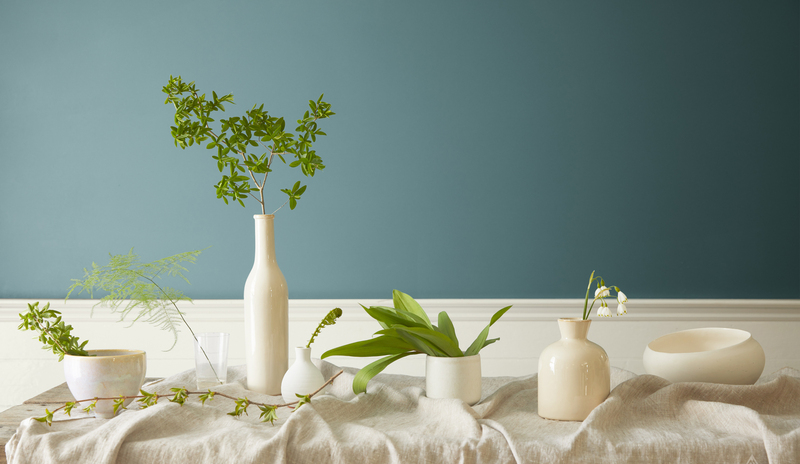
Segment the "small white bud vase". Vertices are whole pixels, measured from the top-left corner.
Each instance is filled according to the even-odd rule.
[[[284,376],[281,385],[281,391],[283,399],[287,404],[298,400],[296,394],[307,395],[313,393],[325,383],[324,377],[319,369],[315,366],[311,360],[311,349],[304,347],[295,347],[296,357],[295,361]]]
[[[592,321],[579,318],[558,318],[561,339],[547,347],[540,355],[538,367],[538,413],[542,418],[569,421],[584,421],[591,411],[605,400],[610,392],[610,368],[609,359],[603,348],[587,339],[587,334]]]
[[[245,353],[247,369],[247,388],[260,393],[278,396],[281,392],[281,381],[288,368],[288,291],[285,279],[275,259],[273,215],[254,215],[255,225],[255,255],[253,267],[248,277],[244,288],[245,332]]]
[[[458,357],[446,357],[426,356],[426,394],[428,398],[437,398],[460,399],[471,406],[481,400],[481,364],[480,355]]]

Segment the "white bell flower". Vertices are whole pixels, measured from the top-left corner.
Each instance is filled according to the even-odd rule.
[[[601,287],[596,289],[595,292],[595,298],[602,297],[608,297],[610,294],[608,287],[604,286]]]
[[[627,302],[628,300],[626,295],[621,291],[620,291],[618,292],[617,293],[617,301],[621,304],[623,304]]]
[[[620,316],[627,313],[626,307],[624,303],[620,303],[617,308],[617,315]]]
[[[610,311],[608,307],[604,306],[601,306],[598,310],[598,316],[605,317],[610,317],[612,316]]]

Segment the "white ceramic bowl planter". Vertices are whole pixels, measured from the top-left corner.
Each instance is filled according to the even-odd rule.
[[[313,393],[325,383],[325,379],[321,372],[313,363],[310,357],[311,353],[311,349],[306,347],[295,347],[296,357],[295,361],[283,377],[281,385],[281,393],[283,398],[286,403],[290,403],[298,400],[296,394],[307,395]]]
[[[755,383],[763,372],[765,361],[765,354],[759,343],[753,339],[750,333],[742,330],[727,328],[701,328],[681,331],[663,336],[649,343],[644,352],[643,361],[646,373],[662,377],[672,382],[701,382],[746,385]]]
[[[481,400],[481,364],[480,355],[458,357],[446,357],[426,356],[426,393],[428,398],[439,398],[460,399],[472,406]]]
[[[76,400],[85,400],[93,398],[113,398],[121,396],[136,396],[144,382],[146,371],[146,355],[144,351],[136,350],[88,350],[89,356],[82,356],[64,355],[64,370],[67,384],[72,394]],[[96,417],[107,419],[114,417],[113,406],[113,400],[102,400],[97,402],[94,412]],[[82,408],[89,406],[93,401],[85,401],[80,404]],[[123,403],[127,406],[132,400],[128,399]]]

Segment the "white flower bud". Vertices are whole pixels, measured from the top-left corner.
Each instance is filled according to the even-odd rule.
[[[608,287],[604,286],[601,287],[596,289],[595,292],[595,298],[602,297],[608,297],[610,294]]]

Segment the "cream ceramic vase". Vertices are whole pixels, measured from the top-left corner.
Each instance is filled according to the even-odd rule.
[[[313,393],[325,383],[324,377],[319,369],[315,366],[311,360],[311,349],[304,347],[295,347],[296,356],[295,361],[285,374],[281,384],[281,391],[283,399],[287,404],[298,400],[296,394],[307,395]]]
[[[538,369],[538,415],[547,419],[574,421],[583,421],[593,409],[604,401],[610,393],[610,366],[608,357],[603,348],[587,339],[587,335],[591,321],[578,318],[563,318],[558,320],[561,339],[546,348],[540,355]]]
[[[426,356],[426,397],[431,398],[437,398],[460,399],[471,406],[481,400],[481,364],[480,355],[459,357],[446,357]]]
[[[134,350],[88,350],[89,356],[82,356],[64,355],[64,369],[66,381],[70,391],[76,400],[86,400],[94,398],[115,398],[121,396],[134,396],[139,394],[139,390],[144,383],[146,372],[146,355],[144,351]],[[114,407],[113,400],[98,400],[94,410],[96,418],[111,419],[114,415]],[[89,406],[93,401],[82,401],[81,408]],[[132,399],[125,399],[124,406],[129,405]]]
[[[247,389],[270,395],[280,395],[282,379],[288,368],[288,291],[286,281],[275,259],[273,215],[254,215],[255,225],[255,257],[252,269],[246,281],[244,290],[245,328],[245,353],[247,369]]]

